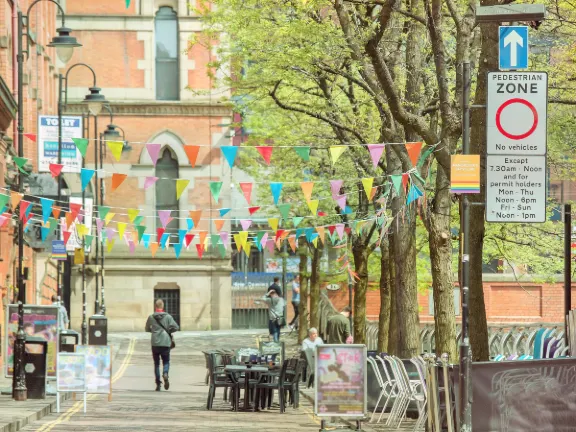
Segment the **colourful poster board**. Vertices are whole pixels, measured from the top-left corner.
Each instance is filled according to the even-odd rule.
[[[451,187],[450,192],[457,194],[465,194],[480,193],[480,155],[451,155]]]
[[[58,320],[59,306],[31,305],[24,305],[24,329],[28,337],[29,336],[41,337],[47,341],[47,377],[56,377],[56,365],[59,340]],[[6,353],[5,372],[6,377],[11,377],[13,373],[14,347],[14,343],[18,329],[18,305],[7,305],[6,318],[5,348],[4,352]],[[28,350],[35,349],[28,346]]]
[[[111,346],[82,345],[76,346],[76,352],[82,354],[86,354],[86,389],[87,393],[98,394],[110,394],[112,391],[112,369]]]
[[[315,389],[315,414],[320,417],[346,417],[363,418],[367,409],[367,392],[366,388],[367,368],[367,354],[365,345],[321,345],[317,346],[316,358]]]
[[[74,392],[81,393],[86,392],[86,358],[85,354],[73,353],[66,353],[58,353],[57,387],[57,392]]]

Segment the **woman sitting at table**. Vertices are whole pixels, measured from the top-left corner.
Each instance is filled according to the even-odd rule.
[[[308,337],[302,343],[301,348],[305,355],[307,360],[309,372],[308,387],[313,386],[314,378],[316,349],[316,347],[324,344],[323,340],[318,336],[318,330],[315,328],[310,328],[308,331]]]

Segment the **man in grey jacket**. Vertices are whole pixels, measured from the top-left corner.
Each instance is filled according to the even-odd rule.
[[[269,312],[269,333],[273,338],[274,342],[279,342],[281,326],[285,325],[284,311],[285,307],[285,302],[283,298],[279,296],[276,290],[270,288],[270,291],[264,296],[261,298],[268,304]]]
[[[164,304],[163,300],[159,299],[155,301],[155,313],[148,317],[145,330],[151,333],[151,339],[152,351],[155,369],[156,387],[156,391],[160,391],[162,381],[160,378],[160,358],[162,358],[164,387],[167,391],[169,388],[169,376],[170,352],[172,344],[172,333],[178,331],[179,327],[171,315],[164,311]]]

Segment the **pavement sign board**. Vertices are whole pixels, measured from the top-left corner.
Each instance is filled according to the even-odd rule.
[[[487,154],[518,155],[545,155],[547,142],[547,99],[548,77],[546,72],[489,72],[488,77],[487,118]]]
[[[524,69],[528,68],[528,56],[529,52],[528,31],[528,26],[499,26],[499,69],[503,70],[516,69]]]
[[[112,380],[111,373],[112,369],[111,354],[111,346],[78,345],[75,352],[86,355],[86,388],[88,393],[99,394],[110,394],[112,391]]]
[[[517,156],[487,155],[486,221],[491,222],[546,222],[546,156]]]

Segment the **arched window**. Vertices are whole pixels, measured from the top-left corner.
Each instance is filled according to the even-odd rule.
[[[170,233],[170,244],[178,243],[179,239],[178,234],[179,227],[178,216],[179,204],[176,195],[176,180],[179,174],[178,161],[172,154],[169,148],[165,148],[162,152],[160,157],[156,165],[155,176],[159,178],[155,185],[156,199],[156,227],[161,229],[162,225],[158,215],[158,210],[172,210],[171,217],[174,219],[168,223],[165,233]]]
[[[156,67],[155,73],[156,81],[156,100],[179,100],[179,83],[178,28],[177,13],[170,7],[163,6],[159,8],[155,18],[155,59]]]

